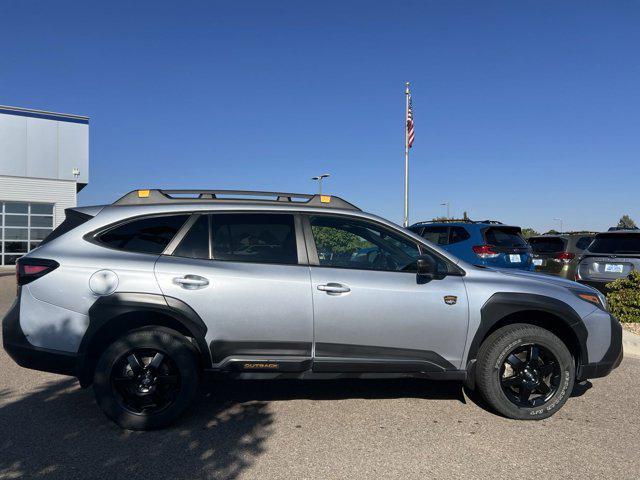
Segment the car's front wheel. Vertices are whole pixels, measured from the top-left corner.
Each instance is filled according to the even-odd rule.
[[[533,325],[523,324],[512,324],[496,330],[484,341],[479,351],[476,368],[476,380],[479,390],[490,406],[503,415],[514,419],[537,420],[549,417],[559,410],[570,396],[575,380],[575,365],[571,354],[565,344],[555,335],[549,331]]]
[[[198,365],[193,348],[185,338],[177,332],[165,328],[157,327],[130,332],[110,345],[99,359],[94,376],[94,391],[96,400],[106,415],[123,428],[134,430],[150,430],[167,426],[185,411],[197,392],[199,380]]]

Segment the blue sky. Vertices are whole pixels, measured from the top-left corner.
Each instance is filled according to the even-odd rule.
[[[411,161],[411,220],[428,219],[445,211],[439,204],[448,200],[455,215],[467,210],[472,218],[491,218],[543,230],[559,226],[554,217],[562,217],[568,229],[605,229],[626,212],[639,221],[640,127],[640,3],[636,1],[480,1],[172,2],[86,2],[3,0],[0,5],[3,26],[0,30],[0,104],[90,115],[90,184],[79,195],[80,204],[106,203],[137,187],[258,189],[307,192],[316,190],[310,176],[330,171],[327,190],[397,222],[402,220],[404,116],[404,81],[412,81],[416,136]]]

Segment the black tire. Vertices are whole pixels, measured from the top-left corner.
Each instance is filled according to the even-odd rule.
[[[194,347],[180,333],[164,327],[153,327],[130,332],[114,342],[104,351],[99,360],[94,373],[94,393],[97,402],[107,416],[124,429],[137,430],[151,430],[166,427],[178,418],[188,407],[197,393],[199,382],[199,369]]]
[[[575,365],[574,360],[566,345],[556,336],[548,330],[528,324],[512,324],[496,330],[482,343],[478,355],[476,369],[476,381],[478,389],[491,408],[508,418],[526,420],[539,420],[550,417],[560,409],[571,394],[575,380]]]

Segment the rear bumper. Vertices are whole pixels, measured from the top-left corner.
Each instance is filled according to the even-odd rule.
[[[610,314],[611,330],[611,342],[609,348],[601,360],[597,362],[578,365],[577,372],[577,380],[580,381],[592,378],[597,378],[606,376],[614,369],[619,366],[623,358],[622,335],[622,327],[616,318]]]
[[[19,365],[26,368],[65,375],[76,376],[79,363],[79,355],[71,353],[64,352],[37,347],[29,343],[20,326],[19,311],[19,296],[2,321],[3,347],[10,357]]]

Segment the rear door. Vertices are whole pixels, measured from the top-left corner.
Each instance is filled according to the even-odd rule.
[[[460,368],[468,324],[468,310],[466,290],[459,270],[435,254],[441,274],[437,279],[422,281],[416,276],[416,259],[420,254],[419,245],[413,240],[374,222],[342,216],[326,215],[305,216],[305,233],[309,255],[314,303],[314,338],[315,342],[314,371],[392,372],[440,371]]]
[[[168,253],[160,257],[155,266],[156,276],[164,295],[182,300],[201,317],[207,326],[206,338],[214,363],[226,368],[259,370],[297,371],[309,368],[313,331],[313,317],[309,270],[306,265],[306,254],[296,216],[282,213],[239,213],[197,214],[187,232],[181,232]]]

